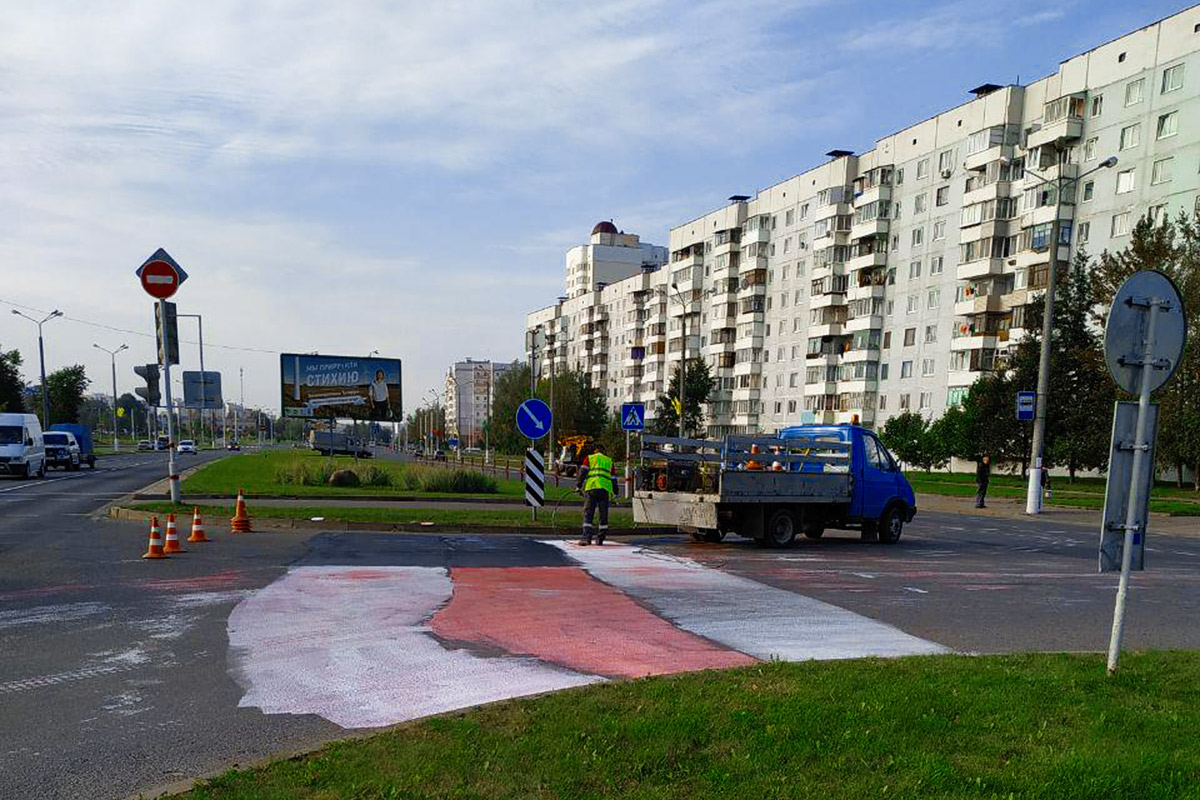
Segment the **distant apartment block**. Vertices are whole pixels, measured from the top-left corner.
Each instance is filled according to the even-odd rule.
[[[485,441],[486,427],[489,423],[496,379],[514,365],[510,363],[496,363],[486,360],[475,360],[468,358],[451,366],[447,372],[444,391],[444,402],[449,438],[457,438],[463,447],[482,447]]]
[[[1025,86],[980,84],[967,102],[876,141],[869,152],[829,151],[826,162],[751,196],[735,195],[725,206],[671,229],[667,264],[645,261],[600,273],[576,268],[568,251],[567,292],[557,303],[527,315],[526,325],[536,370],[581,368],[615,408],[623,401],[652,401],[665,387],[685,351],[708,361],[719,386],[707,409],[709,434],[769,431],[794,423],[860,421],[871,426],[908,409],[936,418],[982,375],[1006,367],[1013,345],[1026,334],[1026,307],[1046,286],[1052,246],[1064,266],[1081,247],[1093,254],[1125,247],[1137,218],[1200,208],[1200,12],[1197,6],[1062,62],[1057,73]],[[1081,177],[1111,156],[1117,165]],[[1058,243],[1050,241],[1055,216],[1061,225]]]

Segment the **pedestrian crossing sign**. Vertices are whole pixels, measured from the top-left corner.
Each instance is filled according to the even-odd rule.
[[[627,431],[640,431],[644,429],[645,425],[645,405],[641,403],[627,403],[622,405],[621,414],[622,428]]]

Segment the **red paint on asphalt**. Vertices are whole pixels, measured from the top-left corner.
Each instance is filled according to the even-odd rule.
[[[443,639],[494,646],[513,654],[531,656],[580,671],[625,678],[755,664],[753,657],[720,647],[700,637],[684,632],[647,610],[616,589],[595,579],[578,567],[462,568],[452,568],[453,594],[451,602],[431,618],[431,630]]]

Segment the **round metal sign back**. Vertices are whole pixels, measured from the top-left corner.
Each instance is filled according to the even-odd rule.
[[[1159,304],[1156,313],[1154,339],[1151,343],[1150,356],[1153,366],[1150,373],[1150,391],[1154,392],[1163,386],[1177,371],[1186,343],[1186,318],[1180,293],[1172,280],[1160,271],[1146,270],[1134,274],[1124,282],[1115,296],[1106,322],[1104,339],[1106,364],[1116,383],[1127,392],[1135,395],[1140,393],[1142,368],[1151,304]]]

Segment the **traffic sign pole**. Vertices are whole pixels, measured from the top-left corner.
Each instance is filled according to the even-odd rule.
[[[164,396],[167,407],[168,457],[168,474],[171,503],[176,504],[180,503],[181,498],[179,476],[176,470],[175,453],[176,449],[175,430],[173,415],[174,411],[171,392],[170,358],[162,358],[162,368],[164,383]],[[158,306],[161,319],[166,320],[165,299],[158,299]],[[170,347],[164,346],[164,355]],[[164,331],[162,335],[166,336],[168,332]]]

